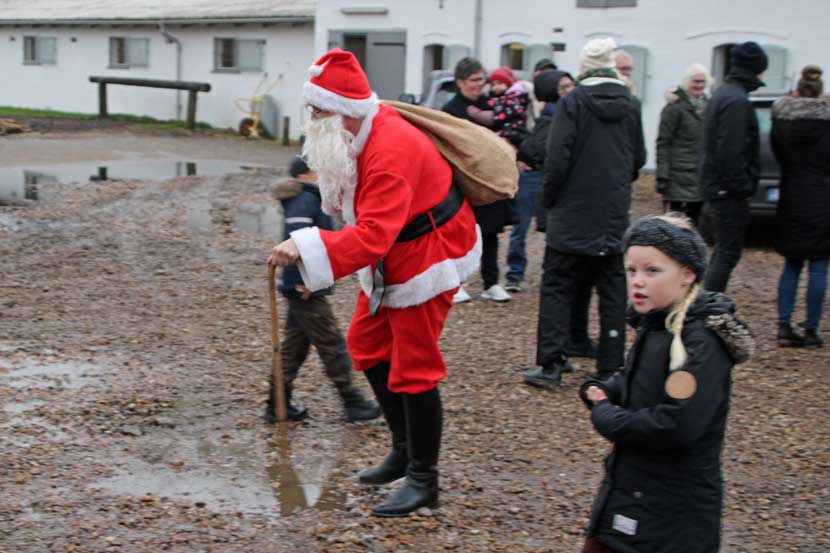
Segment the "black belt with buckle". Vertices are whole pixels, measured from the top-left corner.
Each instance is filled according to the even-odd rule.
[[[406,242],[411,241],[438,228],[450,220],[460,209],[464,201],[464,196],[459,187],[453,181],[445,199],[425,213],[419,215],[402,228],[395,242]],[[380,308],[385,292],[383,277],[383,258],[377,262],[373,278],[372,290],[369,297],[369,307],[370,315],[374,316]]]

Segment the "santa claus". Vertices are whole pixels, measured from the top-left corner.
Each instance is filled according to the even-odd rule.
[[[302,90],[311,115],[303,151],[310,167],[317,172],[325,212],[341,212],[347,225],[337,232],[311,227],[292,232],[291,237],[274,248],[268,262],[279,266],[297,263],[306,286],[312,291],[330,286],[339,278],[358,272],[361,289],[346,340],[355,369],[365,373],[381,406],[392,436],[392,450],[382,463],[359,474],[361,483],[377,485],[389,483],[405,476],[404,484],[387,500],[371,509],[377,516],[403,516],[424,506],[435,509],[438,502],[438,463],[443,413],[437,384],[446,377],[446,366],[437,344],[456,291],[462,281],[478,268],[481,248],[480,238],[471,208],[452,181],[452,169],[428,138],[389,107],[380,104],[356,58],[349,52],[333,48],[310,67],[310,78]]]

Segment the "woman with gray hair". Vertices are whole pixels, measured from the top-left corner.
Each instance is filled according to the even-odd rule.
[[[685,70],[681,85],[667,91],[666,96],[667,103],[661,113],[661,120],[656,144],[657,160],[657,191],[663,196],[665,211],[677,211],[683,213],[697,225],[702,205],[702,198],[699,191],[698,166],[702,155],[703,133],[703,117],[708,99],[704,91],[711,80],[709,73],[703,65],[695,63],[688,66]]]

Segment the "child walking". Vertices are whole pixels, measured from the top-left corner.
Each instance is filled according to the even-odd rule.
[[[303,281],[296,265],[283,267],[278,288],[288,304],[281,354],[288,420],[302,420],[309,414],[304,406],[292,404],[293,383],[308,354],[310,346],[314,345],[324,365],[326,374],[335,386],[343,402],[347,420],[351,422],[376,418],[382,413],[375,402],[365,399],[358,388],[352,383],[352,363],[347,351],[346,344],[326,296],[332,293],[332,288],[311,292],[303,286]],[[321,196],[316,183],[316,176],[301,157],[295,156],[289,167],[290,178],[283,179],[277,183],[274,191],[276,198],[282,202],[284,217],[284,237],[303,227],[315,226],[325,229],[332,229],[332,220],[321,210]],[[272,423],[276,420],[275,407],[272,402],[273,386],[271,381],[264,417],[266,422]]]
[[[735,303],[726,295],[700,289],[707,263],[705,243],[686,217],[674,213],[638,220],[625,234],[625,264],[628,280],[629,322],[638,330],[624,369],[606,380],[589,380],[581,387],[580,395],[591,411],[591,421],[598,432],[613,443],[613,450],[605,461],[606,472],[595,502],[583,553],[715,553],[719,551],[723,493],[721,457],[730,399],[732,367],[750,357],[754,344],[748,327],[735,317]]]

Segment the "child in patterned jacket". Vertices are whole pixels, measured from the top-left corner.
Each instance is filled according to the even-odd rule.
[[[487,110],[482,110],[472,105],[467,108],[468,114],[476,121],[493,129],[497,134],[510,142],[514,147],[518,147],[527,135],[526,123],[529,100],[529,96],[508,66],[502,66],[492,72],[487,80],[490,85],[491,98],[487,102],[491,109]]]

